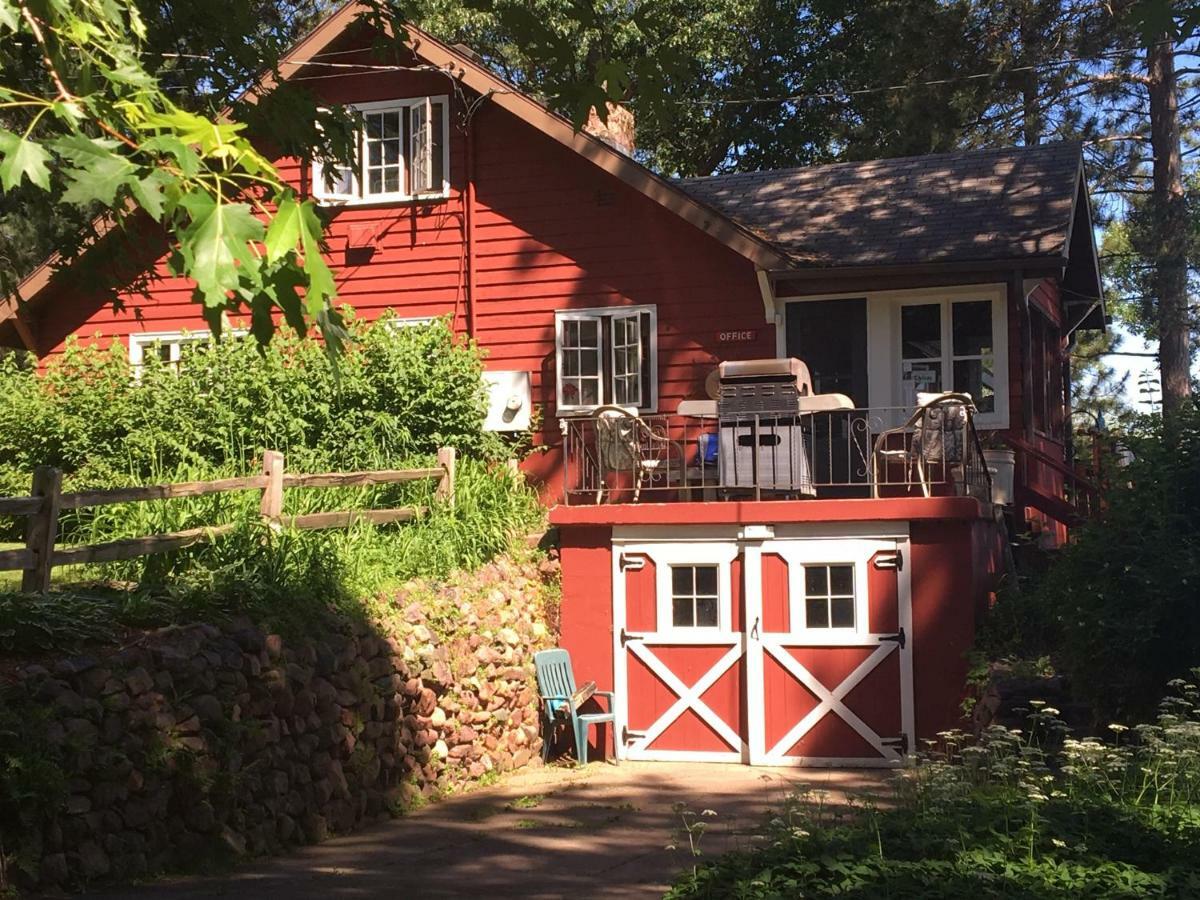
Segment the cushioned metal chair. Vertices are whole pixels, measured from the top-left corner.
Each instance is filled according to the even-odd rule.
[[[589,698],[576,698],[577,691],[569,654],[566,650],[554,649],[538,652],[534,658],[536,675],[546,728],[542,751],[543,761],[548,761],[554,725],[569,723],[574,737],[577,762],[581,766],[587,764],[588,746],[587,741],[589,725],[615,722],[613,692],[594,691],[588,695],[607,697],[608,712],[579,713],[577,705]],[[616,738],[614,734],[614,762],[618,762]]]

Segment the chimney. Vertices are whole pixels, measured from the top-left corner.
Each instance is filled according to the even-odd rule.
[[[590,109],[588,121],[582,130],[599,139],[623,154],[632,157],[634,152],[636,132],[634,114],[626,107],[607,101],[607,123],[601,122],[594,108]]]

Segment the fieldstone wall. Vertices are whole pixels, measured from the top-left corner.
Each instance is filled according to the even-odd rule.
[[[8,882],[47,888],[128,879],[159,871],[196,868],[209,861],[276,852],[398,814],[443,792],[537,760],[541,741],[531,654],[549,644],[544,601],[556,574],[550,566],[501,561],[444,585],[409,583],[392,598],[379,598],[374,622],[352,622],[331,616],[307,637],[280,637],[247,621],[168,628],[145,634],[126,647],[13,668],[4,692],[8,718],[27,722],[27,757],[29,798],[5,797],[0,836]]]

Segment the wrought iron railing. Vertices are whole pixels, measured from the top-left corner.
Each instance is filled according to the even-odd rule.
[[[633,416],[612,408],[588,417],[563,419],[563,473],[565,502],[572,504],[684,500],[769,499],[935,496],[973,496],[990,503],[992,483],[969,411],[913,420],[912,411],[898,408],[863,408],[801,413],[795,416],[743,415],[732,418],[657,415]]]

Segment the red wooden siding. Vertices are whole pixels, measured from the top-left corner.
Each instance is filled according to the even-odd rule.
[[[766,326],[753,264],[518,118],[485,102],[474,118],[476,339],[486,351],[488,368],[530,370],[535,402],[545,404],[543,439],[553,445],[560,441],[554,417],[554,312],[559,309],[654,304],[658,315],[658,409],[671,412],[680,400],[702,394],[703,379],[716,363],[716,331],[755,330],[755,342],[720,348],[720,358],[769,356],[774,354],[774,329]],[[465,331],[467,294],[464,194],[467,174],[466,135],[457,125],[462,107],[452,99],[449,199],[434,202],[346,207],[331,211],[328,258],[338,274],[339,300],[370,321],[391,307],[401,316],[455,315],[456,330]],[[187,280],[167,276],[161,264],[149,298],[126,295],[124,313],[106,307],[88,314],[76,334],[124,337],[131,333],[205,329]],[[337,103],[448,93],[448,79],[433,73],[375,73],[320,82],[326,102]],[[299,188],[304,189],[308,169],[295,159],[280,159],[280,171]],[[533,467],[548,476],[560,465],[555,454],[535,457]],[[366,230],[378,236],[370,247],[349,247],[349,237]],[[75,296],[82,310],[96,298]]]

